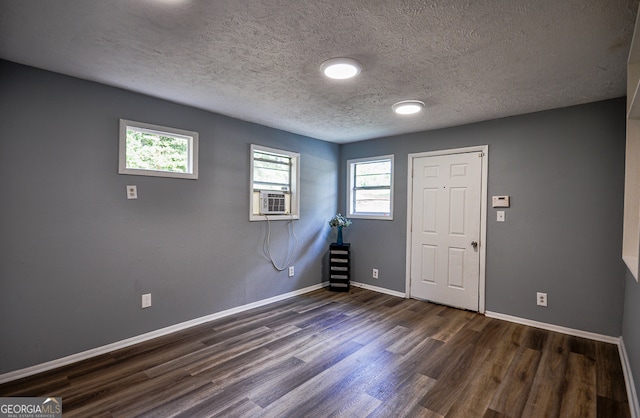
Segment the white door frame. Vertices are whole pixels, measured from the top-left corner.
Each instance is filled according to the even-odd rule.
[[[475,152],[482,153],[483,155],[481,170],[482,176],[481,186],[480,225],[479,257],[480,257],[479,276],[479,285],[478,289],[479,295],[478,305],[480,314],[485,312],[485,280],[486,258],[486,239],[487,205],[488,157],[488,145],[479,145],[470,147],[415,153],[408,154],[407,208],[406,276],[405,294],[407,298],[411,298],[411,262],[412,226],[413,212],[412,214],[413,190],[413,177],[412,173],[413,165],[413,160],[417,158]]]

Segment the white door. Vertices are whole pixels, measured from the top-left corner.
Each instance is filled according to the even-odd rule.
[[[464,153],[413,158],[412,213],[411,239],[410,292],[412,297],[475,311],[479,311],[480,255],[479,251],[480,239],[481,205],[482,183],[482,154],[477,152]]]

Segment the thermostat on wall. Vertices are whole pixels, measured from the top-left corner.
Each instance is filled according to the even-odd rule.
[[[509,196],[492,196],[492,207],[497,208],[506,208],[510,207],[510,200]]]

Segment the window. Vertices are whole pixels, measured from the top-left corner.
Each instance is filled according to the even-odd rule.
[[[251,166],[250,221],[266,220],[265,212],[274,213],[269,210],[265,211],[260,210],[261,199],[270,198],[272,203],[278,201],[278,207],[282,209],[280,202],[284,200],[284,209],[278,214],[268,214],[269,220],[278,219],[299,219],[299,194],[298,190],[299,178],[299,164],[300,154],[256,145],[251,145]]]
[[[189,131],[120,119],[119,149],[119,173],[123,174],[193,179],[198,179],[198,133]]]
[[[346,161],[348,165],[348,194],[347,199],[349,217],[360,218],[393,220],[393,155],[392,155]]]

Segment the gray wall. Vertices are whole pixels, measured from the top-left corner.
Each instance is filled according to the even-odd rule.
[[[323,260],[331,237],[327,221],[336,213],[339,146],[252,124],[130,92],[6,62],[0,61],[0,118],[2,126],[0,145],[0,320],[0,373],[41,363],[213,313],[321,283]],[[294,260],[296,275],[290,279],[286,272],[276,272],[262,253],[266,223],[249,221],[249,149],[251,142],[301,153],[301,219],[294,224],[301,245]],[[200,132],[199,180],[186,180],[118,175],[118,118],[130,119]],[[272,253],[278,264],[284,262],[288,242],[286,222],[272,222]],[[125,185],[137,184],[139,200],[126,200]],[[143,310],[139,307],[141,294],[152,293],[153,307]]]
[[[506,223],[496,223],[496,211],[488,204],[486,282],[486,310],[616,337],[621,335],[624,283],[624,265],[621,258],[625,130],[625,100],[618,99],[440,130],[347,144],[341,147],[339,208],[344,211],[345,205],[344,175],[348,159],[395,153],[394,221],[354,220],[344,239],[352,244],[355,281],[403,292],[405,288],[406,224],[407,210],[407,155],[411,153],[489,144],[488,195],[511,195],[511,207],[506,210]],[[548,308],[536,307],[536,291],[548,292]],[[371,268],[379,268],[379,279],[371,279]]]
[[[622,335],[625,347],[629,360],[636,389],[636,393],[640,394],[640,285],[635,279],[629,271],[627,271],[626,278],[625,296],[624,305],[624,314]]]
[[[394,221],[355,220],[345,231],[345,241],[353,243],[354,280],[402,292],[405,288],[407,153],[489,144],[489,194],[510,194],[512,201],[505,224],[496,223],[493,208],[488,214],[486,306],[488,310],[612,336],[622,335],[625,269],[620,258],[624,164],[624,98],[447,129],[366,141],[339,146],[241,121],[114,88],[0,61],[0,106],[2,126],[0,145],[0,324],[0,373],[48,361],[202,316],[320,283],[323,278],[327,244],[336,238],[326,222],[339,209],[344,212],[346,159],[396,154]],[[296,277],[275,271],[261,252],[266,224],[248,221],[249,147],[251,142],[301,153],[302,217],[295,227],[301,246],[295,259]],[[200,178],[196,181],[117,175],[118,117],[197,131],[200,135]],[[640,345],[638,285],[627,279],[624,337],[638,375]],[[273,223],[274,255],[282,261],[287,240],[284,222]],[[535,291],[549,292],[549,308],[535,307]],[[153,308],[140,310],[140,294],[150,292],[153,296]],[[126,201],[125,185],[137,184],[139,200]],[[380,279],[370,278],[373,267],[380,269]]]

